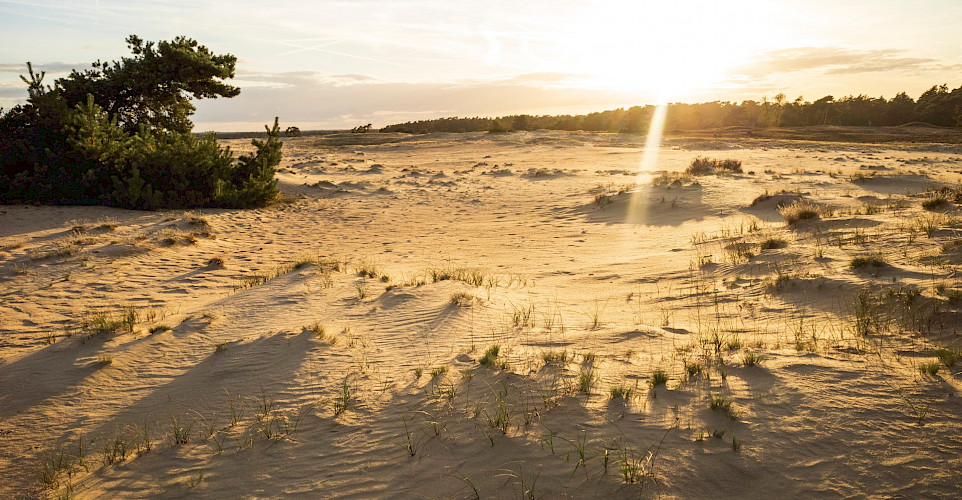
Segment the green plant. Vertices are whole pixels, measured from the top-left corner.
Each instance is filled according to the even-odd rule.
[[[571,355],[566,349],[563,349],[559,351],[546,351],[542,352],[541,356],[543,361],[546,365],[558,364],[563,366],[569,359]]]
[[[702,364],[698,362],[685,360],[684,365],[688,380],[694,378],[698,375],[703,372],[704,368]]]
[[[609,392],[611,399],[615,399],[630,400],[634,392],[634,388],[628,386],[623,384],[619,384],[611,387]]]
[[[877,269],[886,266],[887,264],[879,253],[878,255],[868,256],[862,256],[853,258],[850,263],[850,267],[853,269],[860,270],[868,267],[872,267]]]
[[[174,445],[189,443],[191,431],[196,422],[192,420],[189,424],[182,424],[177,417],[171,414],[171,425],[167,435]]]
[[[934,210],[939,209],[943,207],[949,203],[949,201],[945,194],[941,193],[935,193],[926,199],[922,203],[922,207],[927,210]]]
[[[665,385],[669,379],[668,374],[665,370],[661,369],[655,369],[652,373],[650,380],[650,384],[653,388],[661,385]]]
[[[514,306],[514,310],[512,313],[512,322],[515,326],[523,328],[525,327],[534,326],[534,322],[532,314],[534,310],[534,305],[528,305],[527,307],[521,306]]]
[[[495,366],[500,350],[500,346],[496,344],[491,346],[487,349],[482,357],[478,361],[480,365],[485,366]]]
[[[713,410],[722,410],[727,416],[733,420],[737,420],[739,416],[733,405],[733,399],[712,393],[709,398],[709,407]]]
[[[416,455],[424,443],[421,439],[415,439],[409,429],[406,417],[402,415],[402,420],[406,438],[406,443],[404,447],[408,455],[412,457]]]
[[[761,250],[772,249],[777,249],[784,248],[788,245],[787,241],[781,238],[770,237],[763,240],[759,243]]]
[[[595,370],[592,368],[583,365],[578,375],[578,390],[586,394],[590,394],[591,389],[593,386],[596,379]]]
[[[353,399],[353,391],[346,377],[341,383],[339,392],[335,397],[333,403],[333,409],[335,417],[340,415],[348,409]]]
[[[942,364],[940,361],[925,361],[918,364],[920,373],[924,375],[934,376],[937,375],[941,368]]]
[[[476,297],[466,292],[458,292],[451,295],[450,302],[451,304],[460,307],[470,307],[474,302],[475,298]]]
[[[742,173],[742,164],[740,160],[728,159],[721,160],[705,157],[695,157],[686,169],[685,173],[691,175],[708,175],[720,172],[737,173]]]
[[[431,370],[431,379],[434,380],[441,378],[448,372],[448,366],[443,366],[437,367]]]
[[[754,366],[761,364],[764,359],[763,355],[753,352],[746,352],[743,354],[742,361],[743,365],[747,367]]]
[[[955,350],[947,348],[940,348],[935,351],[936,357],[941,363],[947,367],[953,367],[958,361],[961,356],[962,358],[962,352]]]

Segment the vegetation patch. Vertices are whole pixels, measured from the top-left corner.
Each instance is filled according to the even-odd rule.
[[[730,159],[717,159],[705,157],[696,157],[685,170],[687,174],[696,176],[717,174],[722,173],[742,173],[742,164],[740,160]]]
[[[0,203],[95,204],[140,209],[199,207],[251,207],[265,205],[278,195],[273,169],[281,160],[281,146],[278,122],[267,128],[267,140],[253,140],[255,152],[235,159],[229,148],[219,148],[214,135],[194,136],[189,116],[196,110],[190,101],[202,98],[235,97],[241,90],[222,81],[234,77],[236,57],[230,54],[218,55],[185,36],[154,44],[131,35],[126,41],[133,55],[111,63],[97,61],[85,72],[74,71],[50,85],[43,84],[44,72],[37,73],[27,62],[27,103],[13,107],[0,117]]]

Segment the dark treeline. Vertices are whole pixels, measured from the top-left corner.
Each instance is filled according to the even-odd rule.
[[[895,126],[915,122],[948,127],[962,126],[962,87],[950,91],[946,84],[931,87],[915,101],[903,92],[890,99],[869,97],[864,95],[845,97],[837,100],[832,96],[826,96],[813,102],[804,101],[802,97],[789,102],[783,93],[771,100],[755,101],[749,100],[738,103],[716,101],[696,104],[674,103],[669,104],[665,127],[667,131],[709,129],[727,127],[791,127],[825,125],[860,126]],[[514,115],[495,118],[476,117],[470,118],[444,118],[395,124],[382,128],[381,132],[423,133],[434,132],[473,132],[482,131],[501,132],[511,130],[574,130],[631,133],[643,133],[647,131],[655,106],[647,105],[591,113],[583,115]]]

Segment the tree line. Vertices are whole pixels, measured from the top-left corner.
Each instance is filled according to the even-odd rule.
[[[962,87],[950,91],[946,84],[932,86],[915,101],[903,91],[891,99],[869,97],[865,95],[849,96],[837,99],[830,95],[812,102],[804,101],[802,96],[790,102],[783,93],[761,101],[748,100],[738,103],[719,101],[696,103],[669,103],[665,128],[669,131],[696,130],[730,127],[793,127],[827,125],[856,126],[895,126],[918,122],[947,127],[962,127]],[[385,132],[419,133],[438,132],[466,132],[546,129],[551,130],[646,133],[656,106],[646,105],[590,113],[582,115],[512,115],[493,118],[487,117],[454,117],[425,120],[389,125],[379,130]]]

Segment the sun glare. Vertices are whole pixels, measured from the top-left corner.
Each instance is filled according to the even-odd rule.
[[[692,99],[703,89],[719,84],[730,69],[743,62],[753,52],[772,42],[774,34],[765,32],[766,23],[760,18],[760,14],[774,15],[771,6],[762,6],[753,1],[720,2],[699,0],[683,0],[676,2],[620,2],[591,7],[580,14],[577,24],[586,34],[563,42],[572,55],[569,70],[584,75],[587,84],[620,91],[636,92],[658,102]]]

